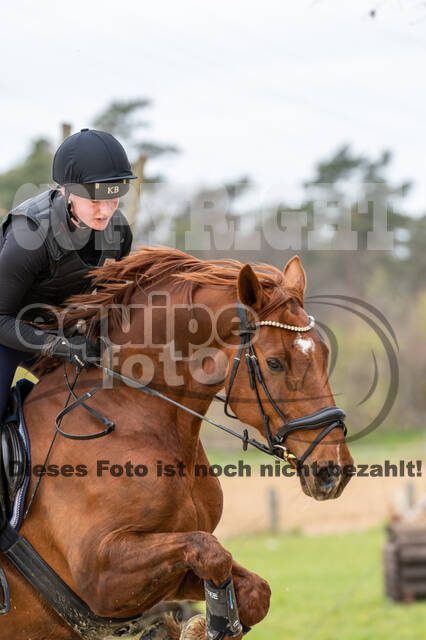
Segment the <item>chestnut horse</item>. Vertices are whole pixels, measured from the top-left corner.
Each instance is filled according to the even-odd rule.
[[[43,477],[30,512],[20,531],[69,587],[99,616],[119,618],[135,617],[164,601],[205,600],[204,579],[220,585],[232,574],[241,623],[248,627],[259,623],[268,613],[270,590],[266,581],[239,564],[213,534],[222,514],[222,491],[217,477],[195,473],[196,465],[210,466],[199,436],[202,420],[217,392],[230,386],[229,405],[238,418],[267,436],[259,401],[273,437],[284,424],[270,400],[289,421],[335,406],[327,378],[327,348],[304,310],[305,273],[297,255],[289,261],[283,272],[269,265],[245,266],[235,261],[203,261],[170,248],[143,248],[117,263],[105,265],[93,272],[95,293],[73,297],[68,308],[60,312],[66,327],[80,320],[91,337],[99,337],[103,323],[108,322],[108,337],[113,349],[112,368],[123,375],[147,384],[195,413],[106,376],[104,371],[93,366],[81,370],[74,392],[79,396],[104,381],[104,387],[86,404],[115,423],[115,429],[104,438],[81,441],[57,437],[48,462],[60,471]],[[79,636],[43,600],[0,553],[11,591],[11,612],[0,620],[1,640],[78,640]],[[68,393],[59,362],[52,363],[23,405],[31,443],[32,467],[43,464],[54,432],[55,418],[65,406]],[[352,460],[341,429],[332,429],[312,448],[303,463],[311,468],[315,462],[320,473],[299,475],[305,494],[319,500],[339,497],[348,479],[343,475],[333,476],[327,472],[328,464],[350,465]],[[238,368],[232,367],[241,339],[236,308],[237,299],[246,307],[251,328],[258,319],[256,334],[248,331],[266,387],[259,385],[257,399],[245,360]],[[291,430],[285,442],[291,463],[302,458],[323,427]],[[91,434],[99,430],[99,421],[80,406],[64,417],[61,428],[72,434]],[[76,371],[71,365],[66,365],[70,378]],[[157,472],[165,469],[182,470],[171,473]],[[36,479],[32,474],[29,496]]]

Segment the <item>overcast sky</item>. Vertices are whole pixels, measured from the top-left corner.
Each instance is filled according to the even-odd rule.
[[[426,212],[425,135],[426,3],[415,0],[288,0],[253,2],[246,0],[218,0],[209,4],[189,0],[145,2],[141,1],[75,0],[71,3],[19,1],[2,4],[0,47],[2,58],[0,114],[1,139],[0,170],[4,170],[24,156],[30,140],[43,134],[58,144],[60,121],[70,121],[76,130],[89,125],[94,115],[113,99],[152,98],[153,106],[145,112],[151,126],[143,134],[146,139],[178,145],[183,153],[164,159],[156,165],[174,183],[182,185],[215,184],[249,174],[257,184],[256,196],[259,200],[272,191],[286,200],[297,199],[300,182],[312,175],[313,165],[343,143],[351,143],[356,151],[376,156],[385,147],[395,152],[390,176],[398,180],[413,178],[416,184],[405,208],[412,212]],[[368,16],[375,9],[375,19]]]

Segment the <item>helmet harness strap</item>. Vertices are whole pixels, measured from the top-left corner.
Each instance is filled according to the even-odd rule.
[[[70,193],[68,186],[64,186],[65,204],[68,213],[73,223],[77,228],[82,229],[86,229],[91,228],[80,219],[74,211],[72,204],[69,199]]]

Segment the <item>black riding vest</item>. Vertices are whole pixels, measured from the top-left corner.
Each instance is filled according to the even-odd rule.
[[[4,234],[12,216],[25,216],[36,223],[37,242],[45,245],[49,259],[49,269],[37,277],[36,281],[23,299],[22,306],[41,304],[58,305],[71,295],[87,292],[91,286],[91,279],[84,276],[96,267],[85,263],[76,252],[87,243],[89,231],[80,238],[78,232],[70,230],[64,198],[58,190],[52,189],[26,201],[11,211],[3,221],[0,227],[0,249],[3,242]],[[105,230],[97,232],[95,248],[102,250],[101,257],[97,266],[101,266],[108,259],[118,260],[121,256],[121,243],[124,227],[129,225],[120,210],[116,210]],[[34,308],[26,313],[22,319],[31,320],[41,313]]]

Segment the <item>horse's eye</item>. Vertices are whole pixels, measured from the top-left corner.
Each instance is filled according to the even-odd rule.
[[[267,359],[267,364],[270,370],[275,371],[283,371],[285,370],[285,366],[279,359],[273,358],[269,358],[271,359]]]

